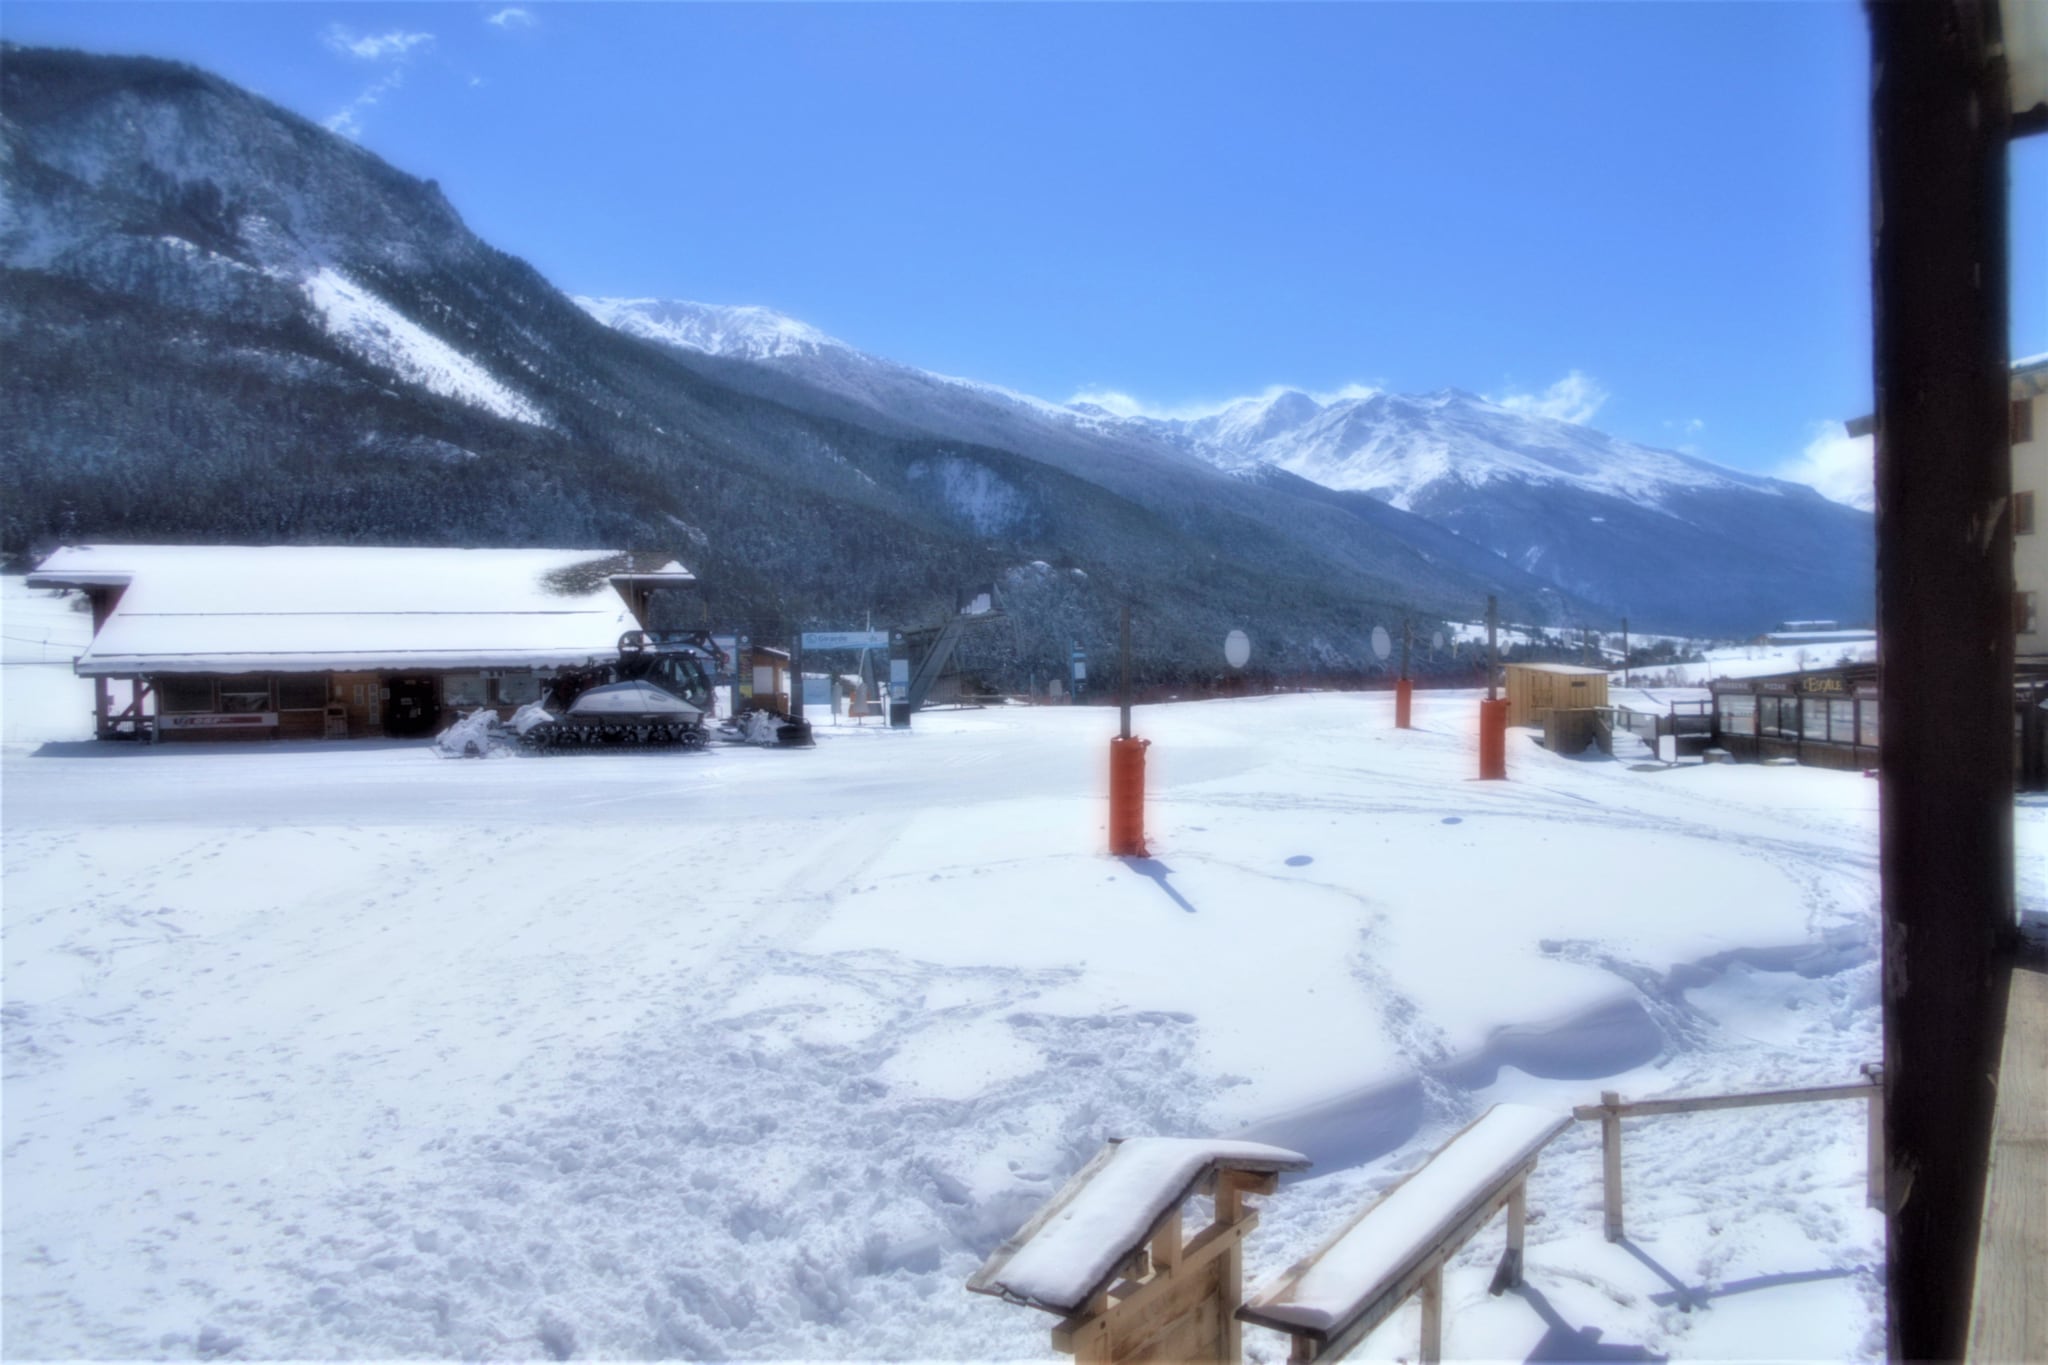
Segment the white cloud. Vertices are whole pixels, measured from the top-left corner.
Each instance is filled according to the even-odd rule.
[[[1874,510],[1874,438],[1870,436],[1851,437],[1842,422],[1824,421],[1810,424],[1808,443],[1800,454],[1775,471],[1775,477],[1811,486],[1831,500],[1868,511]]]
[[[436,41],[431,33],[395,30],[381,34],[358,34],[338,23],[329,26],[322,34],[322,41],[334,52],[358,60],[393,64],[390,69],[367,86],[344,107],[322,121],[329,131],[351,139],[359,138],[363,130],[363,115],[403,82],[405,67],[415,53],[430,47]]]
[[[1604,387],[1581,371],[1574,370],[1539,394],[1511,391],[1500,395],[1489,395],[1489,401],[1513,411],[1578,424],[1589,422],[1611,395]]]
[[[534,26],[538,21],[530,11],[516,6],[509,6],[487,16],[485,22],[503,29],[521,28]]]
[[[323,121],[323,126],[330,131],[351,139],[357,139],[362,131],[362,114],[379,103],[385,95],[403,83],[404,68],[400,67],[390,71],[367,87],[344,107]]]
[[[337,23],[329,26],[322,35],[326,45],[335,52],[358,59],[371,61],[406,60],[417,50],[430,46],[434,41],[434,34],[394,30],[387,33],[360,35]]]
[[[1285,393],[1302,392],[1324,407],[1334,402],[1369,398],[1383,391],[1377,386],[1353,382],[1329,391],[1302,390],[1289,385],[1271,385],[1250,398],[1238,397],[1216,401],[1193,401],[1176,404],[1155,404],[1118,390],[1087,388],[1077,392],[1066,401],[1071,405],[1091,404],[1102,408],[1119,417],[1140,417],[1157,420],[1191,421],[1215,415],[1240,402],[1268,402]]]

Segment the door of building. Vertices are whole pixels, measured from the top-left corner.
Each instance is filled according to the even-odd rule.
[[[399,736],[425,735],[435,732],[438,720],[438,690],[436,680],[431,677],[388,677],[383,684],[388,690],[388,699],[384,703],[384,729],[387,734]]]

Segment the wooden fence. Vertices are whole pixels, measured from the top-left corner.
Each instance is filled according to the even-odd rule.
[[[1603,1189],[1606,1239],[1613,1243],[1624,1236],[1621,1120],[1626,1118],[1838,1100],[1863,1100],[1867,1105],[1867,1197],[1871,1207],[1884,1207],[1884,1098],[1881,1067],[1866,1065],[1863,1069],[1866,1080],[1857,1083],[1777,1091],[1623,1102],[1617,1092],[1603,1091],[1600,1104],[1574,1107],[1574,1118],[1602,1123]]]

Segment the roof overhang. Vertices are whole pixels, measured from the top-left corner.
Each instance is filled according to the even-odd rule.
[[[2017,137],[2048,131],[2048,5],[2038,0],[2000,0],[1997,7],[2011,100],[2011,135]]]

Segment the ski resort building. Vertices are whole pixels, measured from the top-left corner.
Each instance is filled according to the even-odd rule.
[[[1553,710],[1575,710],[1604,707],[1608,704],[1608,672],[1604,669],[1554,663],[1512,663],[1504,666],[1505,695],[1508,702],[1508,724],[1516,726],[1539,726],[1544,724],[1544,713]]]
[[[1868,770],[1878,764],[1878,695],[1876,663],[1862,663],[1832,669],[1713,682],[1714,743],[1740,762],[1789,757],[1804,765],[1851,770]]]
[[[32,588],[78,590],[91,602],[94,632],[74,671],[95,681],[95,732],[102,738],[210,739],[405,736],[433,734],[458,716],[486,706],[506,713],[541,696],[544,682],[559,670],[614,659],[621,634],[642,627],[653,593],[694,584],[692,573],[662,556],[602,550],[88,545],[60,548],[27,579]]]

